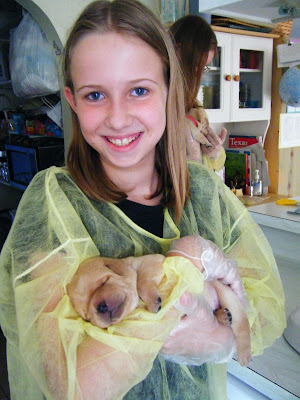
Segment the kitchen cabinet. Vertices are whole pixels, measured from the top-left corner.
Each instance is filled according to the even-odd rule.
[[[267,37],[259,37],[221,32],[216,32],[218,43],[218,52],[211,63],[209,72],[203,75],[201,87],[198,97],[200,101],[203,100],[203,105],[207,112],[210,122],[234,122],[268,120],[270,119],[271,111],[271,90],[272,68],[273,38]]]

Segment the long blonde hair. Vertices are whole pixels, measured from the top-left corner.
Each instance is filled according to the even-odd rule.
[[[165,131],[156,148],[156,167],[160,176],[160,184],[153,196],[163,193],[163,205],[175,207],[176,219],[180,218],[183,207],[189,196],[189,179],[185,153],[184,120],[184,95],[181,71],[172,41],[162,25],[152,13],[152,12],[140,3],[133,0],[116,0],[112,2],[100,0],[90,3],[83,11],[73,26],[65,47],[65,51],[63,69],[65,84],[74,92],[70,66],[73,52],[79,40],[85,35],[92,33],[99,33],[114,32],[138,38],[152,47],[162,60],[164,77],[168,88],[168,95],[166,108],[167,120]],[[73,132],[67,158],[67,166],[73,178],[80,188],[90,197],[100,201],[106,201],[117,202],[127,197],[107,176],[99,160],[99,155],[85,140],[82,135],[79,122],[76,114],[72,109]]]

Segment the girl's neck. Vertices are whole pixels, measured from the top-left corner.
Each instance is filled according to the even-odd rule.
[[[109,178],[123,191],[127,194],[127,199],[141,204],[148,205],[155,205],[159,204],[162,197],[162,194],[152,199],[149,199],[157,189],[159,182],[159,177],[157,171],[153,164],[153,168],[149,168],[149,164],[138,168],[126,169],[122,170],[118,169],[112,170],[111,168],[108,174]]]

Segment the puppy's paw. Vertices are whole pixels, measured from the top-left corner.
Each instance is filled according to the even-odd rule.
[[[237,347],[237,354],[238,362],[239,362],[241,366],[248,366],[252,360],[252,355],[251,351],[250,346],[245,347],[241,348],[238,344]]]
[[[141,297],[145,304],[147,309],[151,312],[153,313],[157,313],[161,308],[161,303],[162,301],[160,296],[158,295],[157,290],[154,290],[153,293],[149,292],[143,295],[145,296]]]
[[[162,301],[160,296],[159,296],[150,303],[147,304],[147,306],[148,310],[154,313],[157,313],[161,308],[161,303]]]
[[[149,255],[140,257],[141,262],[138,268],[137,283],[137,290],[140,297],[144,302],[147,308],[150,312],[157,313],[161,308],[161,304],[162,300],[158,290],[159,285],[161,282],[163,277],[163,273],[162,264],[165,258],[165,257],[159,254],[154,255]]]
[[[232,323],[232,315],[228,309],[226,308],[221,308],[214,311],[214,314],[217,319],[219,323],[225,326],[230,326]]]

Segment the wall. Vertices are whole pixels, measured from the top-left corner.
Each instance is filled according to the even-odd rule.
[[[293,147],[295,148],[279,149],[279,170],[278,189],[278,193],[286,195],[290,197],[296,196],[300,196],[300,147]],[[290,39],[300,40],[300,18],[294,20],[290,34]],[[285,102],[284,105],[284,113],[285,111]],[[300,134],[300,126],[299,128],[299,136]],[[300,106],[298,109],[300,113]]]
[[[38,6],[49,19],[52,23],[60,39],[62,44],[64,44],[66,40],[68,31],[73,23],[76,19],[85,6],[94,0],[34,0],[24,1],[20,0],[19,2],[28,3],[32,2]],[[140,0],[148,7],[158,16],[160,15],[160,0]]]
[[[283,35],[278,39],[274,40],[273,55],[272,82],[272,98],[271,119],[265,142],[265,152],[269,165],[269,171],[271,183],[269,190],[270,193],[277,193],[281,195],[285,195],[291,197],[300,195],[300,147],[282,149],[278,149],[279,135],[279,128],[280,114],[286,112],[286,105],[280,98],[278,90],[280,80],[285,69],[277,68],[277,53],[276,48],[278,44],[288,43],[289,39],[289,36]],[[300,20],[294,20],[293,25],[295,24],[294,31],[292,26],[292,30],[290,36],[292,39],[293,35],[298,35],[300,39],[299,25],[300,27]]]
[[[278,189],[278,193],[286,195],[290,197],[299,196],[300,194],[300,147],[294,147],[296,148],[280,149],[279,152],[279,174]],[[300,126],[299,128],[299,135],[300,133]]]
[[[293,23],[290,35],[292,39],[293,38],[296,39],[300,39],[300,18],[298,18],[294,20]]]

